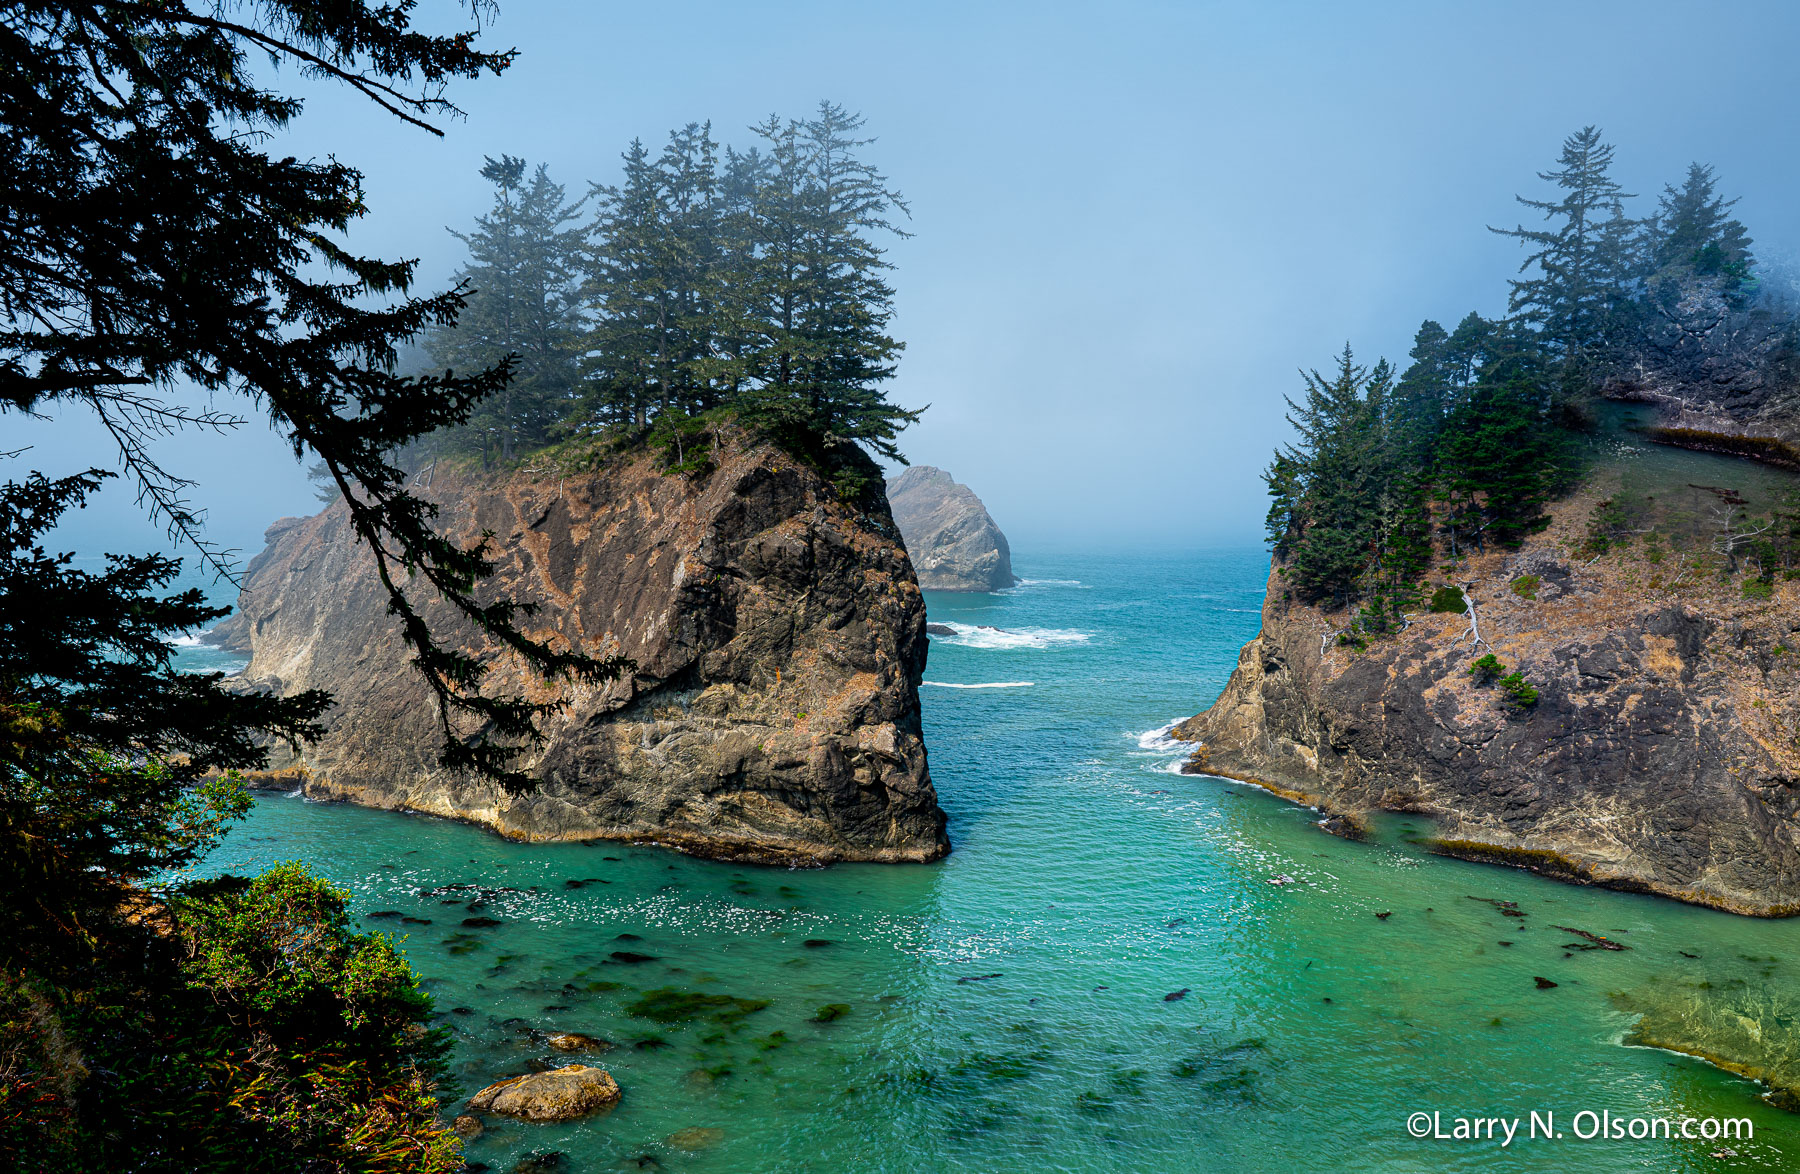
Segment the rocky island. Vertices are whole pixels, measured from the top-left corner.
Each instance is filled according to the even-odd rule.
[[[955,481],[946,471],[929,466],[913,466],[888,483],[888,497],[921,587],[943,591],[984,592],[1012,587],[1018,581],[1012,572],[1008,541],[978,497],[966,486]]]
[[[268,530],[269,546],[249,565],[236,616],[221,634],[251,652],[243,684],[289,694],[317,685],[336,697],[325,735],[272,777],[297,779],[307,796],[470,820],[514,838],[655,842],[708,857],[770,863],[931,860],[949,847],[928,769],[916,692],[928,650],[920,590],[884,505],[848,505],[812,467],[733,430],[721,430],[705,475],[665,474],[647,450],[611,459],[594,473],[438,471],[420,491],[441,505],[444,530],[467,542],[488,531],[500,569],[483,588],[537,604],[533,631],[558,635],[597,655],[629,656],[636,670],[603,686],[573,686],[525,768],[540,782],[535,793],[518,797],[438,766],[439,721],[426,686],[411,667],[366,549],[353,538],[342,502],[310,518],[281,520]],[[497,688],[526,691],[536,686],[500,662],[491,673]],[[452,632],[456,622],[440,607],[430,617]]]

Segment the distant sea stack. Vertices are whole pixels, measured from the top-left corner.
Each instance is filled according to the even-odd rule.
[[[784,864],[927,861],[949,848],[923,745],[917,689],[928,653],[922,595],[884,507],[852,508],[815,471],[768,445],[725,431],[713,447],[714,470],[698,479],[664,474],[648,452],[615,457],[596,472],[444,473],[417,490],[439,504],[445,532],[465,540],[489,530],[500,569],[483,589],[538,604],[532,634],[557,633],[596,654],[621,654],[636,661],[636,672],[605,685],[571,687],[524,769],[540,781],[536,793],[515,798],[484,782],[440,768],[437,711],[399,638],[367,551],[353,539],[343,505],[270,527],[268,547],[248,568],[237,616],[220,635],[250,649],[244,682],[288,693],[317,686],[337,698],[325,736],[285,768],[309,796],[469,820],[515,838],[654,842],[710,858]],[[495,664],[490,687],[516,693],[534,687],[476,633],[464,645]],[[442,633],[461,631],[441,603],[419,599]]]
[[[1424,814],[1436,820],[1435,850],[1458,857],[1524,867],[1566,880],[1658,894],[1741,913],[1778,917],[1800,913],[1800,660],[1795,654],[1800,582],[1777,579],[1751,592],[1713,574],[1702,581],[1642,542],[1602,559],[1580,548],[1603,489],[1594,485],[1552,507],[1550,526],[1515,551],[1492,549],[1467,559],[1454,578],[1475,610],[1413,614],[1403,632],[1359,650],[1336,640],[1347,618],[1298,601],[1276,570],[1269,580],[1261,633],[1244,648],[1224,692],[1208,711],[1175,728],[1175,736],[1201,744],[1183,771],[1245,780],[1322,810],[1327,828],[1354,830],[1365,813],[1381,810]],[[1483,653],[1516,670],[1538,691],[1527,709],[1511,705],[1506,690],[1470,671]]]
[[[946,471],[928,466],[914,466],[886,484],[890,505],[921,587],[943,591],[984,592],[1009,588],[1018,581],[1012,572],[1008,542],[978,497],[967,487],[955,481]]]

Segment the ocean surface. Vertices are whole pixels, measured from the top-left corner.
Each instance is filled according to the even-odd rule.
[[[1019,553],[1020,587],[994,595],[927,594],[930,618],[957,631],[933,640],[922,696],[932,775],[949,818],[954,853],[939,864],[792,870],[704,862],[650,847],[517,844],[450,822],[266,795],[201,870],[252,870],[296,858],[348,888],[365,927],[398,934],[454,1036],[463,1094],[552,1057],[537,1032],[579,1030],[616,1045],[598,1058],[625,1090],[615,1111],[571,1125],[531,1125],[494,1118],[467,1155],[497,1172],[554,1150],[568,1174],[626,1169],[715,1172],[1510,1170],[1673,1171],[1800,1168],[1800,1118],[1761,1102],[1757,1085],[1685,1056],[1624,1043],[1643,1000],[1681,1003],[1773,1039],[1799,1022],[1800,923],[1758,921],[1431,856],[1413,841],[1431,830],[1422,820],[1388,819],[1375,843],[1351,843],[1320,831],[1316,813],[1230,781],[1176,774],[1184,750],[1165,730],[1212,702],[1258,622],[1267,558],[1255,548],[1175,554]],[[1753,1140],[1605,1137],[1610,1121],[1679,1122],[1748,1117]],[[1424,1112],[1429,1132],[1455,1133],[1455,1118],[1520,1118],[1515,1138],[1414,1138]],[[185,665],[230,669],[233,657],[190,644]],[[1558,925],[1628,944],[1608,951]],[[1526,1135],[1531,1112],[1563,1136]]]

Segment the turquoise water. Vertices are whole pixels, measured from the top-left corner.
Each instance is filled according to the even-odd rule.
[[[931,763],[956,850],[937,865],[786,870],[709,863],[646,847],[513,844],[460,824],[268,796],[207,864],[242,871],[298,857],[352,889],[358,914],[392,913],[364,924],[399,933],[455,1035],[464,1093],[552,1056],[532,1031],[583,1031],[616,1044],[598,1059],[625,1089],[611,1114],[567,1126],[494,1121],[467,1156],[504,1172],[531,1151],[563,1151],[563,1171],[902,1171],[1695,1170],[1800,1168],[1800,1119],[1762,1104],[1755,1085],[1683,1056],[1621,1044],[1633,1020],[1610,997],[1682,994],[1724,1010],[1776,1017],[1795,987],[1800,925],[1746,920],[1655,899],[1565,886],[1522,873],[1431,857],[1409,842],[1423,823],[1393,819],[1376,844],[1346,843],[1315,828],[1315,815],[1239,784],[1172,773],[1183,752],[1158,732],[1212,700],[1257,624],[1266,558],[1255,549],[1186,554],[1020,556],[1027,583],[1002,595],[929,595],[930,617],[960,634],[934,640],[922,695]],[[1632,1117],[1750,1117],[1753,1141],[1578,1140],[1576,1112]],[[1521,1117],[1552,1112],[1564,1139],[1418,1140],[1407,1135],[1408,1114]],[[644,992],[666,988],[717,997],[691,1020],[666,1023],[631,1013]],[[1629,942],[1629,951],[1583,950],[1558,924]],[[1523,918],[1471,897],[1515,902]]]

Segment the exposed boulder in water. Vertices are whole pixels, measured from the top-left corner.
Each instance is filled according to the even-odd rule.
[[[469,1101],[469,1109],[478,1112],[491,1112],[538,1122],[570,1120],[584,1116],[617,1103],[621,1098],[621,1090],[612,1076],[600,1068],[575,1064],[561,1068],[502,1080],[479,1091]]]
[[[570,686],[566,705],[543,721],[545,739],[519,765],[541,785],[520,798],[439,765],[439,720],[427,686],[411,664],[367,550],[354,539],[344,505],[272,531],[274,542],[249,568],[238,606],[253,654],[242,681],[286,694],[317,686],[336,696],[326,734],[301,759],[307,796],[467,819],[515,838],[654,842],[709,857],[768,863],[931,860],[949,848],[921,737],[917,689],[927,653],[922,595],[884,507],[851,505],[816,471],[768,445],[722,429],[705,476],[663,475],[652,453],[613,457],[595,472],[437,473],[417,490],[440,506],[439,525],[461,542],[490,530],[497,573],[482,590],[536,603],[533,634],[562,636],[593,653],[631,657],[637,671],[607,684]],[[430,623],[494,665],[488,687],[523,695],[539,688],[534,678],[421,590],[415,596]]]
[[[892,511],[922,588],[952,591],[993,591],[1013,586],[1017,581],[1012,572],[1008,542],[978,497],[944,471],[930,466],[912,466],[886,486]]]

